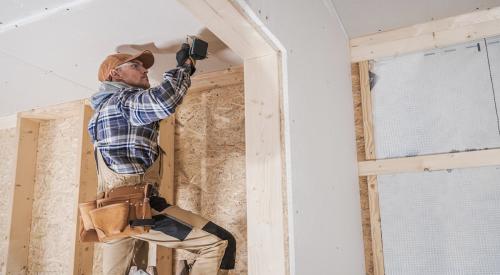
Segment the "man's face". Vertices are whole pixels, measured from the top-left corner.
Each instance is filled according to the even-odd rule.
[[[144,68],[142,62],[137,60],[133,60],[117,67],[111,72],[111,76],[113,81],[120,81],[132,86],[147,89],[150,87],[148,76],[147,77],[148,70]]]

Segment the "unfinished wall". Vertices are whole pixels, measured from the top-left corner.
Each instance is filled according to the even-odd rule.
[[[183,103],[176,113],[175,160],[175,170],[176,204],[185,209],[198,213],[230,231],[235,237],[237,241],[237,258],[235,274],[247,274],[246,217],[245,157],[244,120],[244,100],[243,85],[241,84],[188,94]],[[186,253],[178,253],[177,259],[192,258]]]
[[[331,1],[296,1],[282,0],[276,1],[254,0],[245,0],[255,13],[286,48],[287,72],[285,76],[289,93],[284,95],[286,124],[289,159],[287,160],[291,196],[289,213],[291,242],[290,254],[291,274],[336,274],[356,275],[364,273],[362,235],[359,202],[359,193],[356,165],[356,155],[350,73],[350,64],[349,41]]]
[[[176,204],[183,208],[202,215],[233,233],[237,241],[237,257],[236,268],[233,274],[247,274],[246,216],[244,114],[244,103],[243,84],[190,93],[185,97],[183,102],[176,112],[175,155],[175,164],[174,183],[176,190]],[[94,275],[102,275],[102,251],[100,244],[96,244],[94,252]],[[191,260],[195,257],[188,252],[179,250],[174,258]]]
[[[409,156],[483,149],[500,147],[500,125],[498,119],[498,95],[494,85],[498,80],[498,67],[500,63],[500,37],[483,39],[439,49],[391,58],[376,60],[371,71],[375,77],[373,83],[372,91],[374,134],[376,153],[378,159],[393,157]]]
[[[36,180],[34,188],[34,198],[32,214],[28,268],[29,274],[70,274],[72,269],[71,265],[73,254],[72,248],[73,240],[73,226],[75,222],[74,212],[78,187],[76,171],[78,163],[78,141],[80,130],[79,118],[75,115],[67,118],[41,122],[39,133],[36,172]]]
[[[376,60],[372,65],[371,76],[376,154],[378,159],[382,158],[474,150],[497,147],[499,141],[496,87],[500,52],[498,37],[495,37],[399,57]],[[445,171],[388,175],[378,176],[385,269],[386,274],[496,274],[498,254],[498,191],[494,182],[499,167],[483,167],[470,169],[458,169]],[[373,275],[373,265],[366,177],[360,177],[361,202],[367,273]],[[365,160],[358,63],[352,65],[352,75],[358,154],[358,161]]]
[[[500,175],[500,167],[496,166],[416,173],[408,173],[378,176],[382,227],[384,246],[384,260],[386,274],[430,275],[467,274],[500,274],[500,186],[498,182]]]
[[[9,128],[7,129],[1,129],[0,133],[0,190],[3,190],[0,193],[0,270],[2,270],[5,264],[8,235],[9,230],[8,226],[10,218],[10,209],[12,190],[13,178],[15,166],[16,146],[17,142],[16,137],[16,128]]]
[[[362,227],[364,247],[365,263],[366,275],[370,275],[374,274],[373,257],[371,231],[368,190],[367,177],[359,177],[360,200],[362,223]],[[354,110],[355,127],[357,154],[357,160],[362,161],[366,160],[363,121],[361,93],[359,67],[358,63],[354,63],[351,67],[352,86]]]

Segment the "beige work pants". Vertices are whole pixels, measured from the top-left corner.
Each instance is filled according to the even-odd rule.
[[[161,211],[152,210],[155,226],[149,232],[131,237],[112,241],[103,244],[103,275],[120,275],[127,274],[134,254],[134,247],[137,239],[147,241],[164,247],[187,250],[198,255],[188,274],[195,275],[213,275],[226,273],[223,271],[219,272],[220,268],[229,269],[234,268],[234,261],[236,246],[234,238],[229,232],[204,218],[189,211],[184,210],[176,206],[165,205]],[[159,182],[159,163],[158,159],[143,175],[136,175],[118,174],[108,168],[99,152],[97,158],[99,174],[99,190],[108,190],[120,186],[134,185],[142,183],[153,183],[157,186]]]
[[[103,244],[103,274],[115,275],[121,275],[126,274],[133,256],[135,243],[135,239],[139,239],[162,246],[179,249],[184,249],[198,255],[193,265],[189,274],[197,274],[201,275],[218,274],[219,268],[227,246],[228,241],[221,239],[215,235],[207,232],[201,229],[209,222],[198,215],[174,206],[170,206],[161,213],[171,217],[177,219],[192,226],[192,228],[187,236],[182,241],[176,238],[168,235],[163,232],[155,230],[151,230],[147,233]]]

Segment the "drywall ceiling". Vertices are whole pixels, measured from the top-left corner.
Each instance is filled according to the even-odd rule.
[[[0,89],[0,116],[10,115],[22,110],[55,104],[88,97],[98,89],[97,68],[106,55],[115,51],[134,53],[144,49],[150,49],[155,54],[156,62],[150,70],[150,78],[153,83],[158,83],[164,70],[175,67],[175,53],[187,35],[199,35],[209,42],[209,58],[198,63],[197,73],[219,70],[242,64],[242,60],[230,50],[175,0],[153,0],[145,1],[123,0],[80,0],[76,1],[50,0],[9,0],[0,2]]]
[[[412,0],[329,0],[334,3],[348,36],[351,38],[402,27],[409,26],[415,24],[457,15],[483,9],[500,6],[500,0],[422,0],[418,1]]]

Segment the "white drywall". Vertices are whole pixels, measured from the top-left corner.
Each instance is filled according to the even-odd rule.
[[[97,68],[106,55],[116,51],[133,53],[143,49],[151,49],[155,55],[156,62],[149,72],[153,83],[159,81],[164,70],[175,67],[175,53],[181,42],[185,41],[186,35],[201,35],[204,39],[209,40],[209,59],[198,63],[198,73],[219,70],[242,63],[241,59],[235,55],[184,8],[174,0],[152,0],[147,2],[128,0],[80,0],[76,1],[46,0],[37,3],[29,0],[19,0],[14,3],[0,2],[0,65],[0,116],[6,116],[22,110],[80,99],[91,95],[98,88]]]
[[[422,0],[418,1],[412,0],[326,0],[333,2],[350,38],[364,35],[412,25],[429,21],[471,12],[477,10],[482,10],[493,7],[500,6],[500,0]]]
[[[292,231],[291,269],[293,274],[326,274],[357,275],[364,273],[364,264],[361,228],[361,215],[356,164],[356,154],[348,40],[339,21],[335,10],[329,1],[300,1],[278,0],[274,1],[256,0],[248,0],[248,3],[269,29],[286,48],[287,56],[288,101],[289,105],[290,141],[291,170],[291,207],[289,215],[293,220]]]

